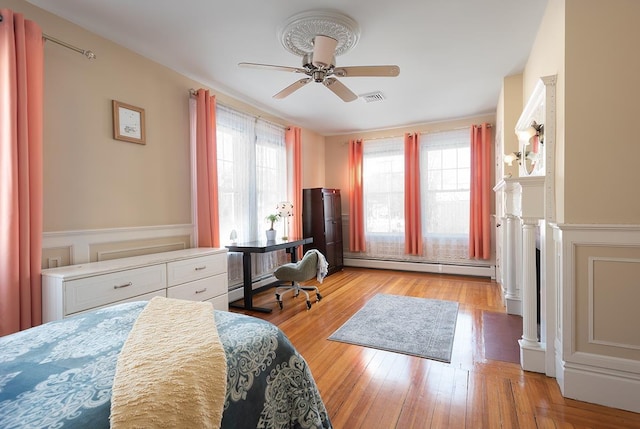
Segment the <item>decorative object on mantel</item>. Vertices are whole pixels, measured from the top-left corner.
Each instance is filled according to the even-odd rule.
[[[276,235],[276,231],[274,228],[274,223],[279,220],[280,216],[277,212],[276,214],[269,214],[265,219],[270,222],[270,229],[266,230],[266,235],[267,241],[275,241]]]
[[[544,143],[544,124],[538,124],[534,119],[530,126],[523,130],[517,132],[518,137],[522,140],[526,141],[530,141],[532,138],[537,136],[537,139],[541,145]]]
[[[145,124],[145,113],[144,109],[114,100],[112,101],[113,113],[113,129],[114,133],[113,138],[117,140],[146,145]]]
[[[523,168],[523,172],[527,175],[532,175],[536,170],[541,171],[544,161],[544,150],[542,146],[544,142],[544,124],[538,124],[536,120],[532,120],[528,125],[524,124],[516,128],[516,134],[520,143],[520,151],[523,156],[519,163]]]
[[[288,231],[289,217],[293,216],[293,204],[287,201],[278,203],[277,207],[278,213],[281,218],[285,218],[284,225],[285,230],[281,240],[288,240]]]
[[[512,166],[514,161],[518,161],[519,164],[521,160],[521,152],[513,152],[510,154],[506,155],[505,154],[503,159],[506,164],[510,166]]]

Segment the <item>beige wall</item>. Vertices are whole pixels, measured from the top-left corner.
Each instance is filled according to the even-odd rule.
[[[565,193],[565,221],[569,223],[624,224],[640,224],[640,199],[636,198],[640,171],[637,166],[640,158],[640,146],[637,142],[638,100],[640,96],[638,77],[640,73],[640,53],[638,49],[640,4],[637,0],[613,0],[605,2],[597,0],[566,0],[566,65]]]
[[[558,222],[564,222],[565,210],[564,196],[565,192],[564,186],[565,178],[564,154],[565,138],[565,62],[565,0],[548,0],[547,8],[537,34],[523,74],[523,107],[531,96],[539,79],[544,76],[557,75],[556,90],[556,151],[555,155],[556,165],[555,175],[556,189],[556,218]]]
[[[98,59],[90,61],[77,53],[50,42],[45,43],[44,146],[44,232],[182,224],[189,224],[191,220],[188,97],[188,90],[205,86],[21,0],[4,0],[3,5],[38,23],[46,34],[96,53]],[[146,146],[113,140],[111,104],[113,99],[146,109]],[[304,140],[310,141],[302,147],[312,149],[312,154],[304,157],[315,182],[323,179],[323,169],[307,159],[322,155],[320,136],[304,132]],[[217,101],[283,125],[287,125],[280,119],[219,93]]]
[[[401,136],[405,133],[410,132],[433,132],[457,129],[464,127],[469,127],[474,124],[489,123],[494,125],[497,117],[493,114],[443,122],[423,124],[407,127],[383,130],[363,132],[356,134],[329,136],[325,137],[325,163],[326,187],[336,188],[341,189],[342,213],[348,213],[349,209],[348,193],[347,192],[349,186],[348,169],[348,141],[354,139],[371,139]]]
[[[616,0],[609,2],[594,0],[550,0],[524,72],[524,103],[531,94],[539,77],[557,74],[556,190],[557,216],[558,223],[587,224],[638,224],[640,217],[640,199],[629,198],[640,176],[635,164],[640,155],[640,145],[634,144],[636,101],[640,96],[640,86],[635,84],[640,67],[640,55],[636,46],[640,36],[640,29],[635,23],[640,13],[640,2],[633,0]]]
[[[502,142],[502,153],[496,157],[496,176],[501,176],[495,178],[496,182],[500,181],[502,176],[519,177],[518,165],[515,161],[511,167],[502,161],[503,155],[519,151],[519,143],[515,131],[516,125],[522,110],[523,102],[523,74],[508,76],[503,79],[503,83],[497,109],[496,120],[497,125],[496,129],[496,133],[500,133],[496,140]],[[498,174],[502,171],[502,175]]]
[[[306,188],[325,187],[325,148],[324,137],[312,131],[306,130],[302,130],[301,134],[302,148],[302,187]]]

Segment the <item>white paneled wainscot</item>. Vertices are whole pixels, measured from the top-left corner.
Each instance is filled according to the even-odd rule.
[[[42,270],[43,309],[43,322],[57,320],[79,313],[119,303],[143,300],[148,300],[155,296],[201,301],[211,301],[215,309],[228,311],[227,249],[214,248],[191,248],[181,250],[53,268]]]

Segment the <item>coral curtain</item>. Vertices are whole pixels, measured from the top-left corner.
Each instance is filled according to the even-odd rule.
[[[285,130],[285,142],[288,160],[288,197],[293,206],[293,215],[289,227],[289,236],[298,238],[302,236],[302,206],[303,202],[302,197],[302,181],[301,140],[301,128],[290,126]],[[302,248],[298,248],[299,258],[302,252]]]
[[[216,98],[207,90],[201,89],[197,91],[196,136],[196,172],[197,238],[197,247],[220,247],[219,226],[218,197],[217,153],[216,142]]]
[[[43,46],[42,31],[36,23],[25,19],[22,14],[14,13],[8,9],[0,9],[0,264],[0,336],[42,324],[42,309],[41,279],[43,174],[42,163],[43,109]]]
[[[353,252],[362,252],[366,250],[365,241],[363,204],[364,206],[363,195],[363,140],[351,140],[349,143],[349,214],[350,221],[349,236],[349,249]]]
[[[421,221],[421,201],[420,178],[420,156],[419,133],[406,133],[404,137],[405,181],[404,185],[405,195],[404,202],[405,224],[405,253],[411,255],[422,255],[423,251],[423,247]]]
[[[491,187],[490,183],[491,175],[491,132],[488,124],[471,126],[471,178],[470,203],[469,258],[490,259],[490,210],[491,200],[490,193]]]

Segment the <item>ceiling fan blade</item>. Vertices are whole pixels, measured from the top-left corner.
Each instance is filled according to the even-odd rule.
[[[305,78],[297,81],[285,88],[281,91],[273,96],[273,98],[278,99],[282,99],[286,97],[295,91],[299,89],[309,83],[312,79],[310,78]]]
[[[380,65],[378,66],[359,66],[339,67],[334,69],[333,74],[339,77],[393,77],[398,76],[400,72],[400,68],[395,65]]]
[[[273,70],[290,72],[299,73],[303,73],[303,74],[307,72],[305,69],[301,68],[282,66],[265,64],[253,63],[242,62],[237,65],[241,67],[252,68],[256,68]]]
[[[329,77],[331,78],[326,78],[323,82],[323,84],[342,99],[343,101],[348,102],[354,101],[359,97],[355,94],[343,84],[335,78]]]

